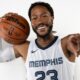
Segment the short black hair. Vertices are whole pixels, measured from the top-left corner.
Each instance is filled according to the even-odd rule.
[[[39,5],[42,6],[46,7],[49,12],[50,12],[51,16],[53,16],[54,19],[54,13],[53,9],[50,5],[50,4],[43,2],[34,2],[36,3],[31,4],[30,9],[29,7],[28,15],[31,20],[31,11],[34,7]]]

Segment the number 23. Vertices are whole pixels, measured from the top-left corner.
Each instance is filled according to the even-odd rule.
[[[50,80],[58,80],[57,75],[58,77],[58,74],[56,70],[49,70],[45,73],[44,71],[37,71],[35,74],[35,75],[37,78],[40,74],[42,76],[36,79],[37,80],[44,80],[46,76],[48,76],[53,73],[53,76],[49,77],[52,79]]]

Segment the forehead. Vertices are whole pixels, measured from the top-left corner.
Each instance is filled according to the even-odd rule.
[[[31,15],[34,14],[42,12],[43,13],[50,13],[46,7],[41,5],[38,5],[34,7],[33,8],[31,11]]]

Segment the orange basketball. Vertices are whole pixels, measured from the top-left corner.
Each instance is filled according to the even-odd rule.
[[[1,18],[4,18],[4,20],[0,21],[0,25],[1,31],[0,29],[1,33],[1,37],[6,41],[9,43],[16,44],[20,44],[25,42],[29,35],[30,31],[30,29],[28,21],[23,17],[17,14],[13,13],[8,13]]]

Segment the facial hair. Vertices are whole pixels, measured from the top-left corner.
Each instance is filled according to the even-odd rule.
[[[36,34],[38,38],[39,37],[46,39],[49,35],[50,37],[50,34],[52,30],[53,24],[52,25],[48,26],[50,25],[46,25],[49,27],[48,32],[44,35],[37,34],[39,33],[36,31],[37,30],[33,28],[33,30]]]

